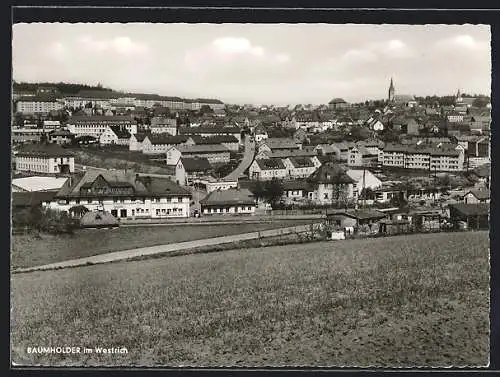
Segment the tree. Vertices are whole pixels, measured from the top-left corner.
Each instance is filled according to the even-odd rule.
[[[214,111],[213,110],[209,105],[202,105],[199,111],[201,115],[208,114],[213,114]]]
[[[280,180],[274,178],[270,181],[266,181],[264,185],[265,194],[264,194],[266,199],[272,204],[275,204],[282,196],[284,191],[283,186]]]

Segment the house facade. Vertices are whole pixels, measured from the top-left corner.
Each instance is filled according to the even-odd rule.
[[[152,117],[151,122],[150,129],[151,133],[167,133],[176,137],[178,128],[176,119],[167,118],[161,117]]]
[[[213,170],[212,166],[210,164],[206,158],[184,158],[180,157],[176,165],[176,180],[177,184],[184,186],[193,184],[197,181],[208,178]]]
[[[355,181],[348,175],[347,175],[345,170],[336,164],[330,162],[323,165],[310,177],[306,180],[312,185],[314,191],[310,195],[310,199],[314,202],[320,205],[345,203],[355,198],[357,193],[354,189],[354,185]]]
[[[52,209],[69,212],[72,207],[81,205],[92,211],[100,210],[108,212],[117,218],[176,218],[189,216],[191,196],[190,192],[177,185],[172,181],[168,179],[139,176],[133,173],[121,171],[105,171],[89,170],[82,174],[76,174],[69,179],[47,206]]]
[[[252,163],[249,168],[249,175],[250,179],[255,180],[269,180],[274,179],[285,179],[287,176],[287,169],[281,159],[273,159],[270,158],[266,159],[255,159]]]
[[[180,135],[176,136],[172,136],[168,134],[148,134],[144,139],[142,143],[142,151],[144,154],[151,155],[164,154],[168,152],[168,150],[175,146],[180,146],[186,144],[188,141],[188,137]],[[176,161],[171,165],[175,165]]]
[[[226,190],[216,190],[209,193],[204,199],[200,200],[201,210],[203,215],[251,215],[255,213],[256,205],[256,201],[252,193],[247,189],[230,188]]]
[[[131,134],[137,133],[137,122],[128,116],[73,116],[68,120],[67,125],[68,130],[76,136],[78,137],[83,136],[91,136],[99,140],[100,135],[105,132],[108,126],[116,126],[124,128],[126,130]]]
[[[288,177],[294,179],[307,178],[316,171],[317,167],[311,158],[306,157],[300,158],[302,157],[289,157],[285,159],[284,158],[283,162],[287,171]]]
[[[34,96],[35,97],[29,97],[21,98],[17,101],[16,106],[16,111],[23,114],[47,114],[51,111],[57,111],[63,109],[64,105],[62,102],[55,99],[51,99],[47,98]]]
[[[128,146],[130,141],[131,134],[125,129],[121,127],[117,126],[107,126],[105,130],[99,137],[99,143],[102,145],[117,145]]]
[[[74,172],[74,154],[55,144],[34,144],[24,146],[17,154],[15,160],[17,171],[42,173],[51,174],[66,174]]]

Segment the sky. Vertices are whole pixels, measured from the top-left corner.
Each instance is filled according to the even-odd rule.
[[[66,82],[102,85],[117,90],[193,98],[216,98],[230,104],[324,104],[337,97],[353,102],[386,98],[390,79],[393,78],[397,94],[430,95],[452,95],[459,89],[464,93],[491,95],[491,69],[490,29],[488,25],[400,25],[310,24],[157,24],[138,23],[122,24],[117,23],[99,24],[32,23],[13,25],[13,79],[22,82]]]

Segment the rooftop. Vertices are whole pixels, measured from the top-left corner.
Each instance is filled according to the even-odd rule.
[[[285,169],[285,167],[281,159],[275,158],[271,158],[267,159],[259,159],[255,160],[257,164],[261,170],[268,170]]]
[[[243,188],[237,189],[232,188],[227,190],[217,190],[213,191],[209,194],[203,199],[199,201],[202,206],[229,205],[254,205],[255,203],[254,195],[247,189]]]
[[[24,156],[45,157],[73,157],[74,155],[72,152],[67,150],[56,144],[31,144],[25,145],[21,147],[17,154],[18,157]]]
[[[184,157],[180,159],[180,160],[186,172],[197,172],[201,171],[205,172],[211,170],[212,168],[211,164],[209,162],[206,158],[186,158]]]
[[[191,196],[190,192],[168,179],[146,176],[139,176],[133,172],[118,170],[109,171],[95,170],[91,169],[81,173],[76,173],[69,179],[66,182],[56,195],[60,198],[77,197],[83,196],[80,193],[80,187],[90,187],[98,178],[112,187],[132,187],[134,191],[134,195],[145,196]],[[112,196],[120,196],[116,193],[113,193]],[[94,198],[98,194],[91,194]]]
[[[316,172],[311,175],[308,179],[309,182],[319,184],[349,184],[355,182],[346,172],[341,166],[336,164],[332,162],[327,162],[320,167]]]

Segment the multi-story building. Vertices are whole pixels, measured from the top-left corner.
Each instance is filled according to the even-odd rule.
[[[74,135],[69,131],[64,129],[60,129],[60,130],[53,131],[48,133],[48,138],[49,142],[61,145],[66,145],[71,143],[74,138]]]
[[[14,126],[11,130],[11,138],[13,144],[36,143],[41,141],[42,136],[46,133],[44,129],[38,128],[14,128]]]
[[[176,136],[178,127],[177,125],[177,121],[175,118],[153,117],[151,121],[150,129],[151,133],[167,133],[173,136]]]
[[[73,116],[68,120],[67,125],[68,130],[76,136],[78,137],[83,136],[91,136],[99,139],[100,135],[105,132],[108,126],[118,126],[124,128],[131,134],[137,133],[137,122],[129,116]]]
[[[68,212],[73,206],[84,206],[91,211],[102,210],[110,213],[117,218],[178,218],[189,217],[191,193],[168,179],[143,176],[134,173],[123,171],[111,171],[89,170],[84,173],[75,174],[69,178],[53,199],[47,206],[52,209]]]
[[[439,171],[460,171],[464,169],[465,155],[465,149],[460,144],[448,144],[440,143],[436,145],[428,145],[424,144],[416,145],[400,145],[390,144],[385,146],[383,154],[382,165],[388,167],[393,167],[407,169]]]
[[[237,127],[203,127],[179,127],[178,132],[179,135],[183,135],[207,137],[221,135],[233,135],[237,139],[239,144],[241,144],[241,129]]]
[[[74,154],[56,144],[33,144],[25,146],[18,151],[16,155],[16,171],[32,172],[50,174],[66,174],[74,172]]]
[[[55,111],[63,109],[64,103],[54,98],[46,97],[35,96],[33,97],[23,97],[17,100],[16,107],[16,111],[23,114],[47,114],[51,111]]]
[[[283,162],[287,171],[288,177],[293,179],[306,178],[308,177],[316,171],[317,167],[314,163],[311,158],[307,157],[289,157],[283,160]]]
[[[100,145],[121,145],[125,146],[129,145],[130,141],[131,134],[123,127],[117,126],[107,126],[104,132],[100,135],[99,140]]]
[[[147,136],[151,135],[150,133],[140,132],[139,132],[135,134],[131,134],[129,142],[129,150],[132,151],[142,151],[143,149],[143,143]]]
[[[274,178],[277,179],[285,179],[288,173],[286,167],[281,159],[267,158],[269,159],[255,159],[252,163],[249,168],[249,175],[250,179],[255,180],[270,180]]]
[[[171,147],[177,146],[184,145],[188,142],[189,138],[188,136],[184,135],[171,136],[170,134],[149,134],[143,139],[142,144],[142,152],[145,154],[164,154],[168,152]]]
[[[194,183],[198,180],[204,179],[206,180],[210,175],[213,169],[209,162],[206,158],[180,158],[176,166],[176,182],[183,186],[190,185]]]
[[[357,193],[357,192],[354,188],[355,181],[350,177],[342,167],[331,162],[323,164],[314,174],[306,180],[312,185],[313,191],[309,193],[309,199],[318,204],[324,205],[327,204],[338,204],[345,203],[353,199]]]
[[[187,144],[196,145],[213,145],[220,144],[224,146],[231,151],[239,151],[239,143],[237,139],[232,135],[217,135],[215,136],[206,137],[194,136],[190,137],[190,142]]]

